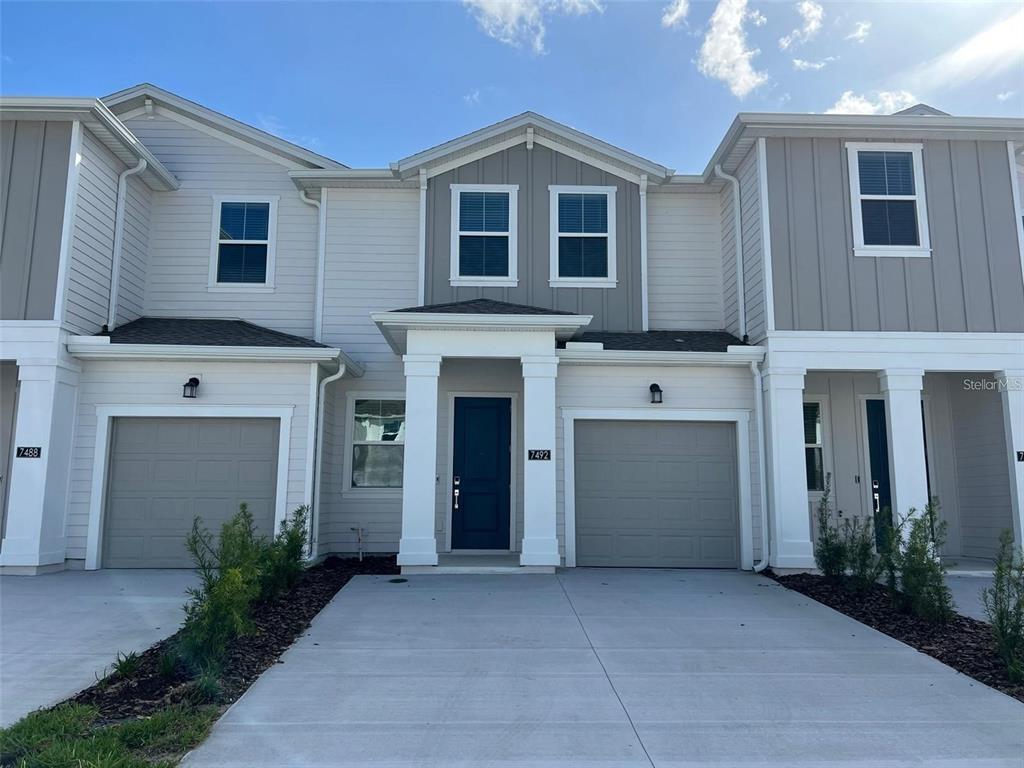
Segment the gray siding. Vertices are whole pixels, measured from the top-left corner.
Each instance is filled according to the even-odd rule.
[[[54,313],[72,126],[70,122],[4,121],[0,123],[0,320],[53,320]]]
[[[429,180],[427,205],[426,304],[439,303],[480,297],[595,315],[591,330],[642,330],[639,187],[616,176],[542,146],[534,145],[532,151],[521,145],[494,154],[439,175]],[[451,183],[518,184],[518,287],[493,288],[450,286]],[[617,270],[618,286],[610,289],[550,288],[549,283],[549,184],[616,186]]]
[[[782,330],[871,331],[1024,332],[1024,278],[1021,273],[1006,148],[1003,142],[930,140],[923,142],[924,177],[932,252],[931,258],[854,258],[848,175],[845,142],[857,139],[821,138],[767,139],[768,183],[776,328]]]

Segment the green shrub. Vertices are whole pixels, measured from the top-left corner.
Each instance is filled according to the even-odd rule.
[[[304,567],[309,511],[308,507],[303,506],[296,509],[291,517],[282,521],[281,528],[274,540],[265,546],[262,555],[261,582],[261,597],[267,600],[275,598],[295,584]]]
[[[49,710],[41,710],[31,713],[9,727],[0,730],[0,763],[5,765],[12,764],[24,755],[34,752],[44,750],[54,742],[66,739],[74,739],[84,737],[89,731],[98,714],[96,707],[76,704],[63,704]]]
[[[201,670],[191,684],[191,700],[197,704],[210,703],[215,703],[222,697],[222,687],[220,681],[220,669],[212,664]]]
[[[883,560],[876,552],[876,545],[871,518],[862,519],[855,517],[844,521],[843,536],[846,558],[850,573],[850,584],[855,591],[863,592],[876,583],[883,570]]]
[[[831,511],[831,474],[826,476],[824,491],[817,508],[818,533],[814,548],[814,556],[817,567],[826,578],[832,581],[836,581],[842,578],[845,573],[847,558],[846,546],[839,528],[833,523]]]
[[[177,674],[180,657],[176,650],[169,648],[162,652],[158,659],[158,668],[160,676],[169,680],[174,678]]]
[[[982,591],[983,604],[991,626],[997,650],[1006,666],[1010,681],[1017,683],[1024,682],[1024,551],[1014,547],[1012,534],[1005,530],[1000,537],[1000,547],[991,588]]]
[[[129,653],[118,652],[113,665],[114,672],[122,679],[130,677],[139,669],[141,659],[136,652],[127,652]]]
[[[910,526],[906,541],[899,556],[900,586],[905,606],[917,616],[928,621],[943,622],[951,618],[954,612],[952,596],[946,581],[946,570],[937,553],[945,541],[946,522],[937,520],[938,500],[933,498],[925,508],[924,514],[914,515],[915,509],[910,510]]]

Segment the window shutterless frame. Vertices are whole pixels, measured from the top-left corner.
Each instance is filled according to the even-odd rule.
[[[214,195],[213,200],[210,259],[208,277],[208,292],[272,292],[274,287],[277,217],[279,196]],[[220,246],[223,242],[238,245],[267,245],[265,279],[264,283],[218,282],[218,273]],[[220,236],[222,203],[261,203],[269,206],[267,240],[222,240]]]
[[[351,483],[354,466],[354,446],[367,443],[355,439],[355,408],[357,400],[396,401],[406,401],[405,391],[379,391],[373,390],[368,392],[354,391],[346,393],[344,433],[345,453],[342,463],[344,477],[341,486],[343,495],[347,497],[380,499],[381,498],[401,498],[402,486],[355,486]],[[404,439],[401,443],[389,441],[390,445],[404,445]]]
[[[859,142],[846,142],[854,245],[854,255],[862,257],[930,257],[931,253],[927,212],[921,143]],[[864,227],[861,200],[900,200],[915,201],[919,245],[866,245],[864,239]],[[911,154],[913,166],[914,195],[887,195],[861,194],[861,188],[858,156],[860,152],[903,152]]]
[[[549,253],[550,264],[549,283],[550,287],[585,288],[613,288],[617,285],[616,268],[616,200],[617,186],[607,186],[549,185],[550,211],[550,230]],[[602,277],[561,277],[559,273],[559,241],[562,236],[577,238],[607,238],[607,275]],[[559,194],[604,194],[607,200],[607,232],[599,233],[567,232],[563,234],[559,230]]]
[[[471,286],[514,287],[518,285],[518,252],[517,243],[518,221],[518,185],[496,184],[450,184],[451,196],[450,281],[451,286]],[[506,236],[508,240],[508,274],[503,276],[477,276],[460,274],[460,240],[461,236]],[[509,197],[508,222],[508,230],[504,232],[496,231],[460,231],[460,201],[462,192],[506,193]]]

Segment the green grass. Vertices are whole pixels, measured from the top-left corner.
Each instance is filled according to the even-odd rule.
[[[166,708],[149,717],[107,725],[97,723],[97,710],[92,707],[74,704],[64,704],[49,710],[32,713],[8,728],[0,730],[0,763],[23,768],[166,768],[176,765],[182,754],[205,738],[218,714],[217,708],[211,706],[195,707],[179,706]]]

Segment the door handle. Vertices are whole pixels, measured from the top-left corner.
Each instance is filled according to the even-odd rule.
[[[460,492],[457,488],[454,491],[454,509],[459,509],[459,498]]]
[[[873,481],[872,484],[873,495],[872,493],[873,501],[873,509],[875,514],[878,515],[880,512],[880,504],[879,481]]]

